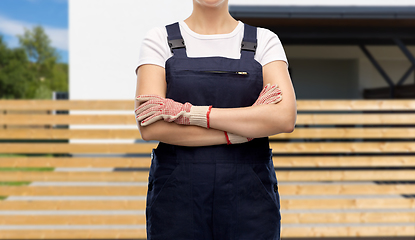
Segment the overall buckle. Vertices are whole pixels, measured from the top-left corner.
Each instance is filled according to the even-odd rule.
[[[244,50],[251,51],[255,52],[257,47],[257,43],[256,42],[252,42],[242,41],[241,47],[241,51]]]
[[[168,40],[168,44],[170,48],[172,53],[173,53],[173,49],[181,48],[185,48],[184,40],[182,39],[174,39],[172,40]]]

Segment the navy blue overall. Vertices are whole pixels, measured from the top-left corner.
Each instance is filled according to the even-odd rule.
[[[148,240],[280,240],[280,204],[277,181],[273,165],[268,138],[258,138],[249,142],[240,144],[197,147],[187,147],[172,145],[160,142],[157,148],[153,150],[150,170],[146,212]],[[165,65],[167,88],[166,97],[182,103],[189,102],[194,105],[202,106],[211,105],[215,108],[230,108],[251,106],[256,100],[263,87],[262,65],[254,59],[257,28],[244,24],[244,38],[242,43],[240,60],[221,57],[209,57],[191,58],[187,57],[178,23],[166,26],[169,43],[174,55],[167,60]]]

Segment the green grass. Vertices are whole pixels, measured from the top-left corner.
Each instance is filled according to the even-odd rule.
[[[24,181],[20,181],[22,182],[0,182],[0,186],[21,186],[28,185],[32,182]],[[3,200],[4,200],[8,197],[6,196],[0,196],[0,201]]]
[[[54,167],[0,167],[0,172],[10,172],[23,171],[27,172],[34,171],[39,172],[54,171]],[[0,186],[23,186],[28,185],[32,182],[28,181],[0,181]],[[17,157],[28,157],[28,154],[0,154],[0,158],[3,157],[12,157],[10,158]],[[48,157],[53,157],[53,155],[51,154],[40,154],[39,156]],[[0,196],[0,201],[7,199],[7,196]]]
[[[21,186],[28,185],[32,182],[28,181],[24,181],[8,182],[1,182],[0,180],[0,186]]]
[[[34,157],[32,156],[37,157],[35,156],[44,157],[54,157],[54,154],[3,154],[0,153],[0,158],[3,157]],[[63,154],[59,154],[60,155],[65,155]],[[55,155],[59,155],[57,154],[55,154]]]
[[[0,154],[0,157],[26,157],[26,155],[22,154]]]
[[[2,167],[1,169],[0,167],[0,172],[11,171],[54,171],[54,168],[52,167]]]

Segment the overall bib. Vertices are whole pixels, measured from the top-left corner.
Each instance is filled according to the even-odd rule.
[[[152,152],[146,208],[147,230],[147,240],[280,240],[280,202],[277,183],[268,138],[258,138],[249,142],[240,144],[196,147],[187,147],[172,145],[161,142]],[[263,87],[262,65],[254,59],[257,28],[245,24],[240,60],[221,57],[188,58],[178,24],[167,25],[168,39],[173,56],[167,60],[165,65],[167,88],[166,97],[182,103],[188,102],[197,106],[211,105],[215,108],[231,108],[251,106],[257,99]]]

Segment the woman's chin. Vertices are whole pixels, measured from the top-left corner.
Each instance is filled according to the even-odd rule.
[[[197,3],[203,6],[208,7],[217,7],[223,4],[227,0],[195,0]]]

